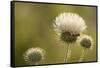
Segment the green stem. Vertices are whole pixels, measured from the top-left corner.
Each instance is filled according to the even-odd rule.
[[[84,58],[85,54],[85,49],[83,47],[82,52],[82,53],[80,57],[79,62],[82,62]]]
[[[65,58],[65,63],[67,63],[68,59],[69,59],[71,50],[70,49],[70,45],[68,44],[66,49]]]

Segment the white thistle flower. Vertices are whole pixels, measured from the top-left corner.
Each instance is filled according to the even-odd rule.
[[[59,35],[61,35],[61,39],[66,42],[69,43],[75,42],[77,39],[77,38],[80,34],[82,32],[86,29],[87,26],[86,25],[84,19],[77,14],[73,13],[61,13],[57,18],[56,16],[55,24],[53,24],[55,31],[58,32]]]
[[[44,55],[45,57],[45,53],[44,49],[42,49],[38,47],[36,48],[29,48],[24,54],[24,59],[27,63],[32,64],[36,64],[45,58]]]
[[[82,35],[84,36],[80,37],[79,41],[82,47],[87,48],[88,48],[92,49],[93,47],[93,41],[91,37],[87,35]]]

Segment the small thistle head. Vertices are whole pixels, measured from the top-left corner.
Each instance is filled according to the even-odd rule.
[[[72,43],[76,41],[78,36],[79,36],[81,32],[83,32],[86,28],[87,27],[83,18],[82,17],[75,13],[62,13],[57,17],[56,18],[55,23],[53,25],[56,32],[58,32],[58,33],[61,37],[62,40],[68,43]]]
[[[81,37],[80,40],[80,45],[85,48],[89,48],[92,49],[93,45],[93,41],[91,37],[87,35],[85,35]]]
[[[38,47],[36,48],[29,48],[24,54],[24,59],[27,63],[31,64],[35,64],[39,62],[44,59],[45,54],[45,50]]]

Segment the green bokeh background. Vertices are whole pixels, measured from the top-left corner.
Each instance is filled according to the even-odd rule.
[[[57,36],[55,31],[54,30],[53,25],[56,15],[57,17],[60,13],[67,12],[71,12],[79,14],[85,21],[87,25],[88,26],[86,31],[84,32],[89,35],[93,38],[94,45],[93,50],[87,50],[87,51],[84,58],[83,62],[92,61],[96,61],[96,26],[96,7],[83,6],[67,5],[48,4],[36,3],[29,3],[19,2],[15,2],[14,9],[15,7],[15,62],[16,66],[25,65],[27,65],[23,58],[23,55],[26,50],[32,47],[40,47],[46,50],[46,58],[45,60],[40,62],[39,64],[51,64],[60,63],[64,63],[65,53],[67,44],[66,44],[59,40],[58,36]],[[76,43],[72,45],[71,46],[72,53],[71,56],[69,60],[69,63],[76,62],[78,62],[78,60],[80,56],[82,51],[82,47],[78,44]]]

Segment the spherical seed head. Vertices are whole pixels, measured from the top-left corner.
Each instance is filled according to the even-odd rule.
[[[61,39],[64,41],[68,42],[69,43],[75,42],[76,41],[78,36],[79,36],[81,32],[83,32],[86,28],[87,27],[83,18],[77,14],[73,13],[62,13],[57,17],[56,18],[55,23],[53,25],[56,32],[60,35],[61,35]]]
[[[36,48],[31,48],[27,50],[24,54],[24,59],[27,63],[31,64],[35,64],[39,62],[44,59],[45,53],[44,49],[42,49],[38,47]]]
[[[87,48],[91,48],[93,45],[93,41],[91,37],[87,35],[85,35],[80,38],[80,43],[82,47]]]

